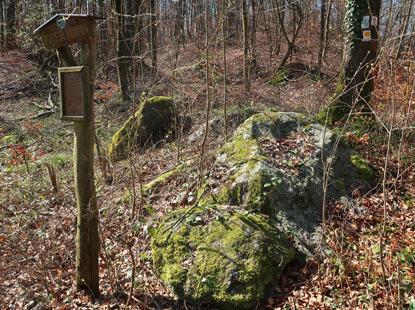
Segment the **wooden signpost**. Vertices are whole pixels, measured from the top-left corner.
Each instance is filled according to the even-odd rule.
[[[76,256],[76,282],[79,287],[90,290],[97,297],[99,293],[98,261],[99,247],[98,224],[98,212],[94,181],[93,155],[94,137],[94,123],[93,94],[95,78],[96,46],[95,17],[81,14],[58,14],[51,18],[33,32],[39,34],[44,44],[47,49],[56,49],[60,63],[64,65],[64,68],[59,68],[59,90],[61,105],[61,119],[74,121],[74,172],[77,209]],[[80,42],[81,48],[80,62],[78,65],[68,45]]]

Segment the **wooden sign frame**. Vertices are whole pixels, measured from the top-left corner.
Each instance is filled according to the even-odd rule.
[[[72,121],[88,121],[88,110],[86,105],[88,98],[88,87],[87,83],[88,79],[86,66],[75,66],[73,67],[64,67],[58,68],[59,86],[59,94],[61,110],[61,120]]]
[[[34,31],[35,34],[39,34],[45,47],[50,50],[70,45],[74,43],[87,42],[91,39],[92,34],[90,25],[95,25],[94,21],[98,17],[82,14],[57,14],[43,24]]]

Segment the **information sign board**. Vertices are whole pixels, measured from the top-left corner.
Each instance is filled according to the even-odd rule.
[[[86,120],[85,110],[86,94],[86,89],[85,85],[86,81],[86,66],[77,66],[75,67],[63,67],[58,69],[59,81],[59,93],[61,105],[61,120],[83,121]]]

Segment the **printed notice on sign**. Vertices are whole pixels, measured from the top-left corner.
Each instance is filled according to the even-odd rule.
[[[371,22],[371,26],[377,27],[378,25],[378,17],[376,16],[372,16]]]
[[[364,16],[362,20],[361,28],[364,29],[370,28],[369,27],[370,16]]]
[[[363,31],[363,41],[370,41],[371,39],[371,31],[369,30],[365,30],[367,31]]]

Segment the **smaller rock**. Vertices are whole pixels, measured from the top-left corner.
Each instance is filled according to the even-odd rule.
[[[257,303],[268,295],[278,280],[285,266],[294,259],[295,250],[273,226],[268,223],[269,216],[249,214],[244,210],[229,209],[225,206],[210,206],[191,209],[181,209],[167,216],[158,229],[156,234],[152,240],[153,262],[155,267],[161,278],[172,290],[179,297],[188,301],[213,303],[221,309],[253,309]]]
[[[112,161],[115,161],[127,158],[129,150],[137,146],[143,146],[150,142],[155,142],[161,139],[166,133],[173,123],[174,117],[173,101],[171,97],[153,97],[142,102],[137,112],[127,120],[121,128],[115,133],[109,146],[109,155]]]

